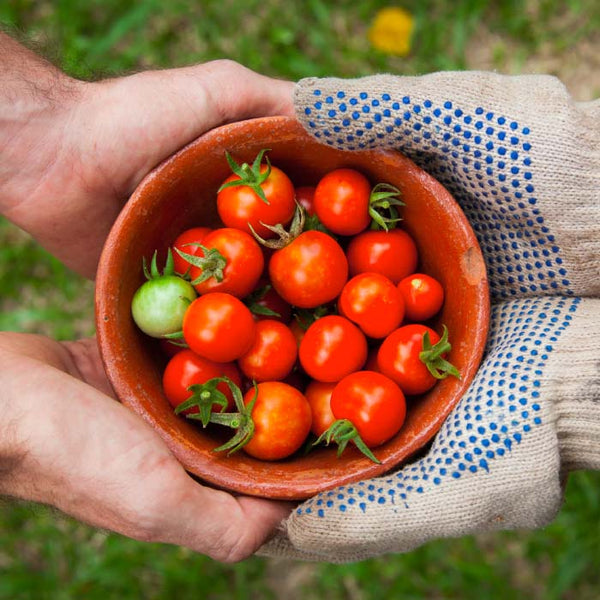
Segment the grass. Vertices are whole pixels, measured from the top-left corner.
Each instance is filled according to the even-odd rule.
[[[566,51],[583,43],[597,46],[600,9],[593,0],[575,0],[567,7],[557,0],[541,0],[523,3],[513,0],[408,1],[401,3],[417,18],[412,53],[404,59],[375,52],[367,41],[367,29],[377,9],[389,3],[383,0],[343,0],[333,3],[322,0],[263,0],[194,2],[146,0],[55,0],[6,0],[0,6],[0,23],[25,37],[75,77],[96,78],[147,68],[159,68],[228,57],[266,74],[293,79],[330,75],[350,77],[380,72],[415,74],[442,69],[465,69],[477,64],[483,54],[490,57],[490,68],[519,72],[541,53],[555,57],[552,69],[560,74]],[[230,567],[179,548],[139,543],[114,534],[99,532],[44,507],[7,501],[0,505],[0,600],[93,599],[245,598],[328,599],[436,598],[597,599],[600,588],[600,473],[576,473],[567,486],[564,506],[555,522],[542,531],[502,533],[433,542],[409,554],[378,558],[350,565],[335,566],[254,558]],[[0,221],[0,329],[34,331],[65,339],[93,332],[93,284],[74,275],[8,222]],[[589,97],[599,96],[590,80],[582,90]]]

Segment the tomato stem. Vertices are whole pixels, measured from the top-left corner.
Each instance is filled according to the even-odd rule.
[[[174,261],[170,247],[167,251],[167,257],[162,274],[157,264],[157,258],[158,250],[154,251],[151,261],[150,270],[148,267],[145,257],[142,257],[142,264],[144,276],[148,281],[164,276],[170,276],[175,274],[174,265]]]
[[[313,446],[323,443],[327,445],[335,441],[338,445],[337,456],[339,457],[345,449],[348,443],[351,442],[368,458],[377,464],[381,464],[380,460],[376,458],[361,437],[353,423],[347,419],[338,419],[324,432],[318,438],[313,444]]]
[[[448,340],[448,328],[443,324],[443,333],[439,341],[434,345],[431,344],[429,333],[426,331],[423,335],[422,350],[419,355],[420,360],[424,363],[431,375],[437,379],[443,379],[450,375],[460,379],[461,375],[458,369],[442,356],[451,350],[451,345]]]
[[[226,382],[232,392],[236,406],[237,412],[233,413],[211,413],[210,422],[217,424],[224,425],[236,429],[234,436],[225,443],[213,450],[214,452],[227,451],[228,456],[241,449],[252,439],[255,429],[255,425],[252,417],[252,413],[258,394],[258,387],[255,381],[253,383],[255,394],[251,401],[245,406],[241,391],[237,385],[227,377],[217,378]]]
[[[198,413],[188,413],[186,417],[192,419],[201,421],[204,428],[211,422],[211,418],[213,414],[213,405],[216,404],[221,407],[221,412],[227,407],[228,403],[226,396],[216,387],[226,378],[220,377],[211,379],[202,384],[192,384],[186,389],[193,393],[188,399],[178,405],[175,409],[175,414],[179,414],[191,408],[198,408]]]
[[[246,186],[253,190],[266,205],[270,204],[261,186],[268,178],[272,169],[269,157],[264,155],[271,150],[264,149],[259,152],[251,166],[247,163],[239,165],[227,151],[225,153],[227,161],[232,171],[239,179],[230,181],[223,184],[218,190],[219,193],[224,189],[231,187]],[[266,168],[264,172],[261,172],[261,168],[263,157],[265,158]]]
[[[401,191],[396,187],[387,183],[380,183],[375,186],[371,192],[369,203],[369,214],[372,219],[371,229],[383,229],[387,232],[390,228],[394,228],[398,222],[402,220],[396,207],[405,206],[404,202],[400,200]]]
[[[256,232],[252,225],[248,222],[248,226],[255,239],[262,245],[271,249],[280,249],[288,245],[303,232],[305,220],[305,211],[297,202],[294,216],[288,231],[281,224],[271,225],[261,222],[259,223],[277,235],[277,239],[264,239]]]
[[[201,269],[201,274],[190,283],[196,285],[214,277],[218,283],[224,279],[224,270],[227,265],[227,259],[221,254],[217,248],[208,248],[200,244],[192,244],[201,248],[204,256],[199,256],[186,253],[175,247],[176,252],[185,260],[192,265]]]

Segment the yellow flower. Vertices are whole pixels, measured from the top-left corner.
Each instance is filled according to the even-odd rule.
[[[388,7],[381,10],[376,14],[368,34],[369,40],[373,47],[381,52],[403,56],[407,55],[410,51],[411,47],[411,38],[414,27],[414,18],[410,13],[399,7]]]

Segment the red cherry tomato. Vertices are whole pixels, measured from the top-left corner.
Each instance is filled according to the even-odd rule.
[[[289,375],[296,362],[298,349],[295,337],[291,330],[284,324],[275,320],[261,320],[256,323],[256,334],[254,342],[248,351],[238,359],[238,364],[243,373],[249,378],[258,381],[274,381],[281,380]]]
[[[174,268],[177,273],[184,276],[190,268],[191,264],[176,251],[179,250],[187,254],[195,255],[202,255],[202,250],[198,244],[202,244],[204,239],[212,230],[207,227],[196,227],[184,231],[176,238],[172,245],[173,251]]]
[[[331,407],[330,401],[333,390],[338,382],[321,382],[312,380],[307,386],[305,391],[305,395],[311,408],[312,418],[311,432],[318,437],[323,433],[332,425],[335,420]]]
[[[350,279],[344,287],[338,300],[338,307],[341,314],[357,324],[366,335],[373,338],[383,338],[400,325],[404,316],[404,303],[401,295],[396,286],[386,277],[377,273],[361,273]]]
[[[283,382],[265,382],[257,384],[257,398],[252,410],[252,416],[255,426],[253,438],[242,448],[246,453],[261,460],[277,460],[285,458],[296,452],[303,444],[310,430],[311,422],[311,411],[308,402],[303,394],[295,388]],[[247,406],[255,396],[256,391],[253,386],[244,396],[244,402]]]
[[[370,371],[357,371],[346,376],[335,386],[331,398],[331,409],[336,419],[347,419],[355,426],[362,439],[369,448],[377,447],[392,438],[401,428],[404,422],[406,413],[406,403],[404,395],[399,386],[383,374]]]
[[[189,347],[198,354],[213,361],[222,363],[234,361],[248,351],[254,340],[256,323],[249,309],[237,298],[228,293],[214,292],[199,297],[190,304],[184,316],[183,323],[183,332],[184,338]]]
[[[309,376],[318,381],[329,382],[338,381],[348,374],[361,368],[365,363],[367,356],[367,344],[365,336],[359,328],[346,318],[338,315],[328,315],[317,320],[308,328],[300,344],[299,353],[300,364]]]
[[[314,211],[323,225],[333,233],[346,236],[357,234],[367,228],[371,220],[369,213],[369,203],[371,191],[371,185],[366,177],[361,173],[353,169],[341,168],[329,172],[321,178],[316,187],[314,197]]]
[[[208,234],[203,241],[203,245],[208,251],[208,257],[202,251],[199,257],[208,260],[212,251],[217,251],[222,258],[215,256],[216,265],[211,258],[205,267],[192,266],[190,270],[190,276],[192,283],[199,294],[205,294],[209,292],[217,292],[229,293],[237,297],[243,297],[249,294],[255,287],[263,272],[264,266],[264,256],[261,248],[255,239],[249,234],[238,229],[228,228],[219,228]],[[203,281],[197,281],[203,274],[208,275],[216,268],[216,272]],[[225,263],[221,263],[224,257]]]
[[[302,308],[313,308],[334,300],[340,293],[347,279],[348,267],[346,257],[340,245],[331,236],[319,231],[304,231],[289,244],[273,253],[269,263],[269,274],[274,288],[282,298],[292,305]]]
[[[428,320],[438,313],[442,306],[444,301],[444,290],[440,282],[429,275],[421,273],[415,273],[405,278],[398,283],[398,289],[404,301],[405,307],[405,315],[408,320],[416,322]]]
[[[381,372],[394,380],[407,395],[412,395],[424,393],[433,387],[438,380],[429,371],[425,363],[418,357],[423,349],[423,336],[425,332],[429,333],[431,344],[434,345],[440,340],[440,336],[432,329],[422,324],[409,324],[401,327],[390,334],[382,343],[378,352],[377,360]]]
[[[231,379],[236,385],[241,386],[241,375],[235,363],[216,363],[200,356],[188,349],[183,349],[170,359],[163,373],[163,390],[169,402],[174,408],[189,398],[193,393],[187,388],[194,384],[203,384],[213,378],[225,376]],[[220,383],[216,388],[226,396],[228,403],[226,410],[233,410],[234,402],[230,387],[225,383]],[[183,414],[198,412],[198,408],[186,409]],[[213,403],[213,410],[222,410],[219,405]]]
[[[217,195],[217,212],[225,225],[251,233],[250,224],[256,233],[265,239],[275,235],[263,224],[272,225],[281,224],[285,226],[291,221],[295,211],[294,187],[288,176],[281,169],[271,165],[271,171],[268,177],[260,185],[267,202],[262,199],[251,186],[242,184],[231,187],[221,188]],[[223,185],[236,181],[243,181],[239,175],[233,174],[224,181]],[[259,173],[264,174],[267,169],[267,164],[261,164]]]
[[[350,276],[365,272],[376,272],[388,277],[395,285],[402,279],[416,270],[418,259],[417,247],[412,237],[405,231],[401,229],[395,229],[388,231],[366,231],[354,237],[350,242],[346,251],[349,265]]]

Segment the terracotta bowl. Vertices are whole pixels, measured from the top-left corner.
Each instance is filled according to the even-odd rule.
[[[469,385],[480,363],[488,330],[489,312],[488,287],[483,259],[473,231],[453,198],[438,182],[401,154],[391,151],[343,152],[315,142],[293,118],[276,117],[252,120],[224,126],[200,137],[160,165],[141,182],[115,223],[105,245],[97,276],[96,311],[98,340],[106,372],[119,400],[137,413],[155,429],[187,471],[209,485],[238,493],[280,499],[302,499],[336,486],[379,475],[399,465],[429,442]],[[431,392],[410,404],[405,425],[393,439],[375,451],[382,464],[373,463],[350,445],[339,459],[333,447],[322,447],[306,455],[277,462],[260,462],[241,451],[229,457],[212,451],[223,439],[174,414],[161,389],[161,376],[165,361],[157,342],[138,331],[130,315],[131,296],[143,281],[142,257],[150,257],[156,248],[163,253],[181,231],[195,225],[219,225],[215,204],[216,189],[230,172],[225,157],[225,149],[239,160],[251,162],[262,148],[270,148],[270,161],[286,171],[297,186],[315,184],[326,171],[342,166],[358,168],[374,182],[388,182],[401,189],[405,202],[403,227],[416,239],[420,254],[420,269],[440,279],[446,290],[445,306],[435,325],[447,324],[453,348],[448,359],[462,372],[462,380],[451,377],[438,383]]]

